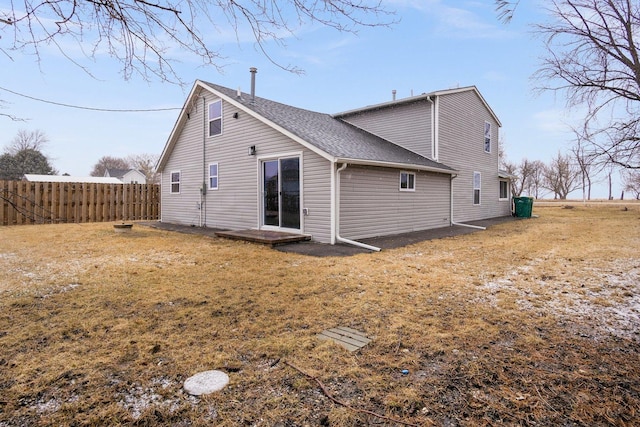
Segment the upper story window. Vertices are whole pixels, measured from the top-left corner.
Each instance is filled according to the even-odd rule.
[[[209,164],[209,189],[216,190],[218,189],[218,163],[213,163]]]
[[[415,173],[410,172],[406,172],[402,171],[404,172],[400,172],[400,191],[415,191]]]
[[[481,173],[479,172],[474,172],[473,175],[473,204],[476,205],[480,205],[481,197]]]
[[[492,152],[491,151],[491,123],[485,121],[484,126],[484,151],[488,153]]]
[[[210,137],[213,136],[220,135],[222,132],[222,100],[218,100],[209,104],[208,109],[208,133]]]
[[[170,193],[180,193],[180,189],[181,173],[180,171],[172,171],[170,174]]]

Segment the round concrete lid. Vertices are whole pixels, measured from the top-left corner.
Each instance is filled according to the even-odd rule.
[[[212,370],[199,373],[187,379],[184,384],[184,388],[186,392],[192,395],[201,395],[210,393],[221,390],[229,383],[229,378],[227,374],[221,371],[213,370]]]

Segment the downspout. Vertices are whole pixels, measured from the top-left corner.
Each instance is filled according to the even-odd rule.
[[[454,212],[453,205],[454,197],[453,184],[453,180],[459,175],[451,175],[450,184],[450,218],[451,226],[459,226],[482,230],[486,230],[486,227],[479,226],[461,223],[455,222],[453,218],[454,218]]]
[[[336,226],[335,224],[336,229],[335,233],[337,241],[343,243],[352,245],[376,252],[381,250],[381,248],[370,245],[352,240],[344,238],[340,236],[340,173],[347,168],[348,164],[344,162],[337,170],[336,195],[336,199],[335,203],[336,209]]]
[[[431,96],[428,96],[427,99],[431,104],[430,126],[431,132],[431,149],[432,159],[437,161],[436,145],[437,145],[436,141],[437,133],[435,128],[435,124],[436,120],[435,121],[436,114],[435,109],[435,105],[434,101]]]
[[[207,122],[206,99],[204,96],[200,95],[203,100],[203,126],[202,153],[202,158],[203,162],[202,167],[202,184],[200,190],[200,216],[199,227],[206,227],[206,223],[203,223],[203,210],[204,212],[204,217],[206,222],[206,154],[206,142]]]

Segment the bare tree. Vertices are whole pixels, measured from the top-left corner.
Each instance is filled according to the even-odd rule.
[[[515,171],[515,175],[517,176],[517,179],[512,181],[512,188],[514,196],[517,197],[521,196],[525,189],[528,181],[530,177],[532,171],[531,166],[531,162],[527,159],[523,159],[521,163],[517,167]]]
[[[133,155],[128,156],[126,160],[131,168],[139,170],[144,174],[147,180],[147,183],[151,183],[158,184],[159,178],[155,170],[155,165],[159,159],[159,155],[146,153],[141,154]]]
[[[55,46],[65,57],[91,74],[90,70],[73,57],[75,47],[68,42],[76,42],[78,50],[91,60],[104,51],[120,62],[125,80],[137,73],[146,79],[159,78],[164,81],[181,82],[173,66],[172,54],[179,51],[194,55],[202,60],[202,65],[222,68],[225,58],[212,42],[222,32],[234,31],[238,40],[246,33],[251,35],[258,49],[275,64],[290,71],[301,72],[297,67],[276,63],[269,53],[272,47],[283,47],[285,39],[306,25],[319,24],[344,32],[355,32],[360,28],[370,26],[388,26],[395,22],[394,12],[382,6],[382,0],[284,0],[278,1],[182,0],[163,0],[159,1],[139,0],[80,1],[72,0],[15,0],[7,3],[6,7],[0,10],[0,36],[11,47],[0,50],[7,57],[17,53],[33,54],[40,60],[40,50],[46,46]]]
[[[591,142],[591,154],[604,157],[606,161],[628,168],[640,168],[640,56],[636,39],[640,33],[640,4],[635,0],[548,0],[550,12],[555,19],[549,23],[536,25],[536,31],[545,38],[547,54],[536,76],[541,85],[540,89],[565,92],[569,107],[585,106],[587,110],[582,131],[584,140]],[[514,1],[503,1],[512,5]]]
[[[119,158],[108,156],[104,156],[98,160],[89,176],[96,176],[100,177],[104,176],[107,169],[127,169],[131,168],[131,167],[127,159]]]
[[[49,142],[49,140],[45,133],[39,130],[29,131],[22,129],[21,128],[5,150],[10,155],[14,156],[19,152],[25,150],[32,150],[42,152],[43,150]]]
[[[543,197],[546,192],[544,186],[544,174],[546,166],[542,161],[538,160],[534,160],[531,164],[531,168],[532,172],[528,181],[527,186],[527,190],[529,194],[537,199]]]
[[[523,159],[520,164],[516,165],[512,163],[505,163],[504,166],[506,171],[516,176],[517,178],[511,181],[511,189],[514,197],[518,197],[524,194],[537,198],[540,196],[542,187],[542,173],[544,169],[544,165],[541,161],[537,160],[532,161],[527,159]]]
[[[640,171],[634,170],[627,170],[623,175],[624,190],[631,192],[634,196],[636,200],[640,200]]]
[[[569,155],[562,155],[559,151],[558,154],[551,160],[549,164],[545,166],[543,174],[544,178],[544,182],[543,186],[554,193],[554,199],[566,199],[569,193],[580,187],[578,178],[580,173]]]
[[[583,195],[583,201],[587,200],[591,200],[592,178],[593,174],[597,172],[596,167],[601,166],[598,162],[598,157],[592,153],[588,152],[586,147],[587,143],[583,139],[581,133],[574,130],[577,136],[575,144],[571,150],[573,156],[577,163],[582,184],[581,186]]]

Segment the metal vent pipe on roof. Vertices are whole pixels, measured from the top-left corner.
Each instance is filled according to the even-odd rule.
[[[397,91],[395,89],[393,90],[392,91],[392,100],[395,101],[396,101],[396,95]]]
[[[254,102],[255,100],[255,77],[257,72],[257,68],[256,67],[252,67],[250,68],[251,78],[251,102]]]

